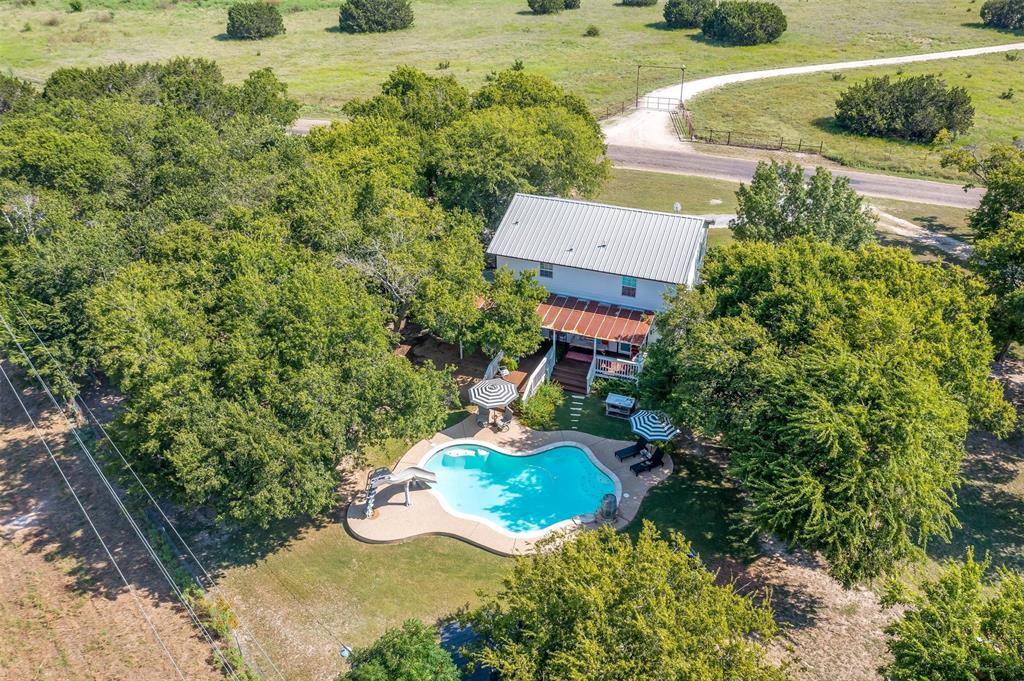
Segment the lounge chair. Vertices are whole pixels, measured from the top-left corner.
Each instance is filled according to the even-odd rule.
[[[506,407],[500,419],[495,424],[497,429],[502,432],[508,431],[511,423],[514,417],[512,410]]]
[[[640,438],[637,442],[630,446],[619,450],[615,452],[616,458],[621,461],[637,456],[642,452],[648,443],[645,438]]]
[[[659,449],[648,459],[636,463],[630,466],[631,471],[637,476],[643,473],[664,465],[664,452]]]

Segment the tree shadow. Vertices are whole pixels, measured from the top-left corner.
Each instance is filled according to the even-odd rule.
[[[692,545],[694,550],[705,560],[711,563],[727,562],[739,565],[748,563],[758,557],[759,551],[753,531],[742,521],[743,491],[727,477],[717,447],[690,441],[674,457],[674,470],[669,478],[649,491],[628,531],[635,536],[639,531],[642,519],[651,520],[661,531],[678,530]]]
[[[74,592],[113,600],[125,591],[125,586],[74,498],[7,386],[0,386],[0,495],[0,536],[23,552],[39,554],[48,562],[69,566],[65,571]],[[149,591],[163,600],[174,601],[168,585],[160,576],[154,563],[67,430],[66,422],[41,393],[29,387],[19,387],[20,396],[31,411],[62,469],[132,588]],[[12,371],[5,361],[5,371]]]
[[[677,29],[670,26],[668,24],[666,21],[662,20],[663,21],[658,21],[646,23],[645,26],[647,28],[664,31],[670,32],[686,30],[687,29]]]
[[[990,554],[994,566],[1002,565],[1017,570],[1024,570],[1024,434],[1019,429],[1016,433],[1003,441],[984,431],[973,432],[969,437],[967,447],[969,453],[962,468],[965,483],[958,492],[956,515],[962,526],[953,531],[950,543],[936,543],[928,547],[928,556],[938,560],[953,559],[962,560],[968,546],[973,546],[979,555]],[[1015,405],[1019,413],[1024,410],[1024,389],[1019,382],[1003,381],[1007,385],[1006,398]],[[1020,362],[1006,362],[1020,370]]]

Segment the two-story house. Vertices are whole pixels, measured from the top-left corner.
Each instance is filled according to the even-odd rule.
[[[569,350],[554,369],[555,378],[571,391],[587,392],[594,377],[635,378],[641,368],[643,348],[650,338],[654,314],[665,307],[665,296],[680,286],[695,286],[707,245],[708,225],[705,218],[620,207],[576,200],[517,194],[507,209],[487,250],[499,266],[518,272],[532,269],[551,295],[538,308],[545,337]]]

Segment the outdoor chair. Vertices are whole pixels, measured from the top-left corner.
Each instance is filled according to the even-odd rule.
[[[659,449],[648,459],[636,463],[630,466],[631,471],[637,476],[643,473],[664,465],[664,453]]]
[[[639,438],[636,443],[625,448],[616,451],[615,455],[618,460],[621,461],[637,456],[642,453],[648,443],[645,438]]]
[[[485,412],[482,408],[478,411],[476,420],[477,426],[481,429],[488,427],[490,421],[489,416],[489,410]]]
[[[512,410],[506,407],[501,417],[496,424],[497,429],[501,432],[505,432],[509,430],[510,425],[514,417]]]

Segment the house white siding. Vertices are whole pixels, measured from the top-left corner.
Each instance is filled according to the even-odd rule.
[[[622,276],[618,275],[554,264],[551,278],[536,278],[550,292],[629,307],[660,312],[665,306],[664,295],[677,287],[673,284],[637,278],[636,297],[622,296]],[[538,271],[539,262],[519,259],[499,255],[496,259],[498,267],[506,267],[517,273],[527,270]]]

